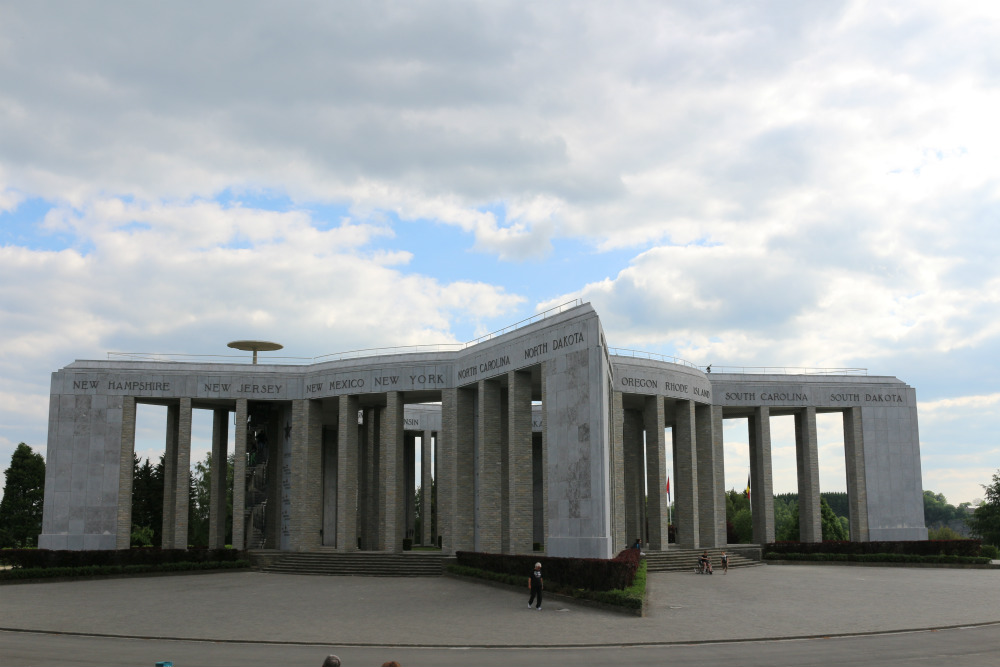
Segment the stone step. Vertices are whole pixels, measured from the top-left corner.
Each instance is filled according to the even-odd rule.
[[[706,550],[714,568],[720,568],[722,548],[714,548],[710,549],[671,549],[663,551],[646,552],[647,572],[663,572],[692,570],[697,566],[699,556]],[[760,565],[760,562],[734,550],[727,548],[726,551],[729,556],[729,569],[755,566]]]
[[[443,556],[439,553],[416,553],[408,552],[403,554],[370,552],[344,553],[322,551],[316,552],[277,553],[261,554],[256,559],[255,568],[265,572],[338,576],[440,576],[444,573]],[[254,553],[250,561],[255,562]]]

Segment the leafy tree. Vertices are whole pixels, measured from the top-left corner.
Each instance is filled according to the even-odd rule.
[[[984,500],[968,519],[968,524],[973,534],[978,537],[986,544],[1000,546],[1000,469],[993,474],[991,484],[983,486],[986,496]]]
[[[928,531],[928,540],[949,540],[968,539],[947,526],[942,526],[938,528],[930,528]]]
[[[776,494],[773,498],[775,529],[775,540],[780,541],[799,541],[799,525],[798,502],[797,494]]]
[[[849,540],[849,533],[840,519],[827,502],[825,498],[821,497],[820,502],[822,537],[822,541],[845,541]]]
[[[10,466],[5,472],[6,481],[3,498],[0,502],[0,547],[35,547],[41,530],[44,498],[45,466],[44,458],[22,442],[17,447],[13,453]]]
[[[133,486],[133,502],[132,511],[133,533],[132,546],[158,546],[162,544],[163,496],[164,488],[164,457],[161,456],[157,465],[153,466],[148,458],[140,465],[138,457],[134,455]],[[149,530],[148,545],[146,539],[136,537],[146,535]]]
[[[208,451],[203,461],[199,461],[194,464],[190,478],[189,521],[188,544],[201,547],[208,545],[210,523],[211,477],[212,454]],[[231,543],[232,529],[232,492],[235,458],[235,454],[230,454],[227,459],[226,504],[227,509],[226,526],[226,543]]]
[[[737,511],[732,522],[739,543],[751,543],[753,538],[753,529],[751,512],[749,508],[745,508]]]
[[[750,507],[750,501],[743,492],[732,489],[725,494],[726,502],[727,534],[727,541],[734,543],[750,543],[752,539],[752,525]]]

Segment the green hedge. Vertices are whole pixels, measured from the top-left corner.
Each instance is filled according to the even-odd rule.
[[[642,609],[646,585],[646,562],[642,561],[637,568],[632,584],[626,588],[598,591],[581,588],[576,588],[556,582],[551,582],[546,575],[545,591],[580,599],[590,600],[634,610]],[[526,586],[526,575],[496,572],[460,565],[452,565],[447,568],[450,573],[487,580],[519,587]]]
[[[69,578],[116,575],[144,574],[149,573],[248,568],[251,564],[246,559],[210,562],[175,562],[145,565],[116,565],[106,566],[96,565],[69,567],[35,568],[18,568],[0,571],[0,582],[31,579],[52,578]]]
[[[119,550],[88,550],[6,549],[0,551],[0,564],[18,568],[30,569],[35,568],[70,568],[96,566],[109,567],[113,566],[158,565],[173,563],[230,562],[240,560],[243,556],[242,552],[232,549],[181,549],[136,548]]]
[[[456,555],[456,564],[469,568],[511,575],[525,582],[537,562],[541,562],[546,585],[558,583],[571,589],[583,589],[593,591],[606,591],[629,588],[632,584],[640,564],[639,551],[635,549],[625,549],[612,559],[594,559],[547,557],[530,555],[516,555],[458,551]]]
[[[891,554],[928,556],[951,555],[973,557],[980,555],[981,541],[961,539],[956,540],[892,541],[859,542],[833,541],[812,543],[794,542],[776,542],[765,545],[764,552],[781,554],[794,553],[808,554],[813,553],[842,554]]]
[[[924,555],[885,553],[861,554],[826,553],[785,553],[767,552],[764,559],[818,562],[853,562],[896,563],[951,564],[986,564],[990,563],[990,558],[953,555]]]

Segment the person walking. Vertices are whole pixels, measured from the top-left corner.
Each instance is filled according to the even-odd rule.
[[[728,564],[729,558],[724,549],[721,554],[721,563],[723,567],[724,574],[728,574]]]
[[[537,597],[536,609],[541,610],[542,601],[543,581],[540,562],[535,563],[534,570],[529,578],[529,589],[530,593],[528,607],[531,608],[535,602]]]

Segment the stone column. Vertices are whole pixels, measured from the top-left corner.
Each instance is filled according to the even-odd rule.
[[[162,531],[162,549],[173,549],[175,541],[177,470],[178,441],[180,409],[179,404],[173,403],[167,406],[166,435],[164,462],[164,485]]]
[[[233,497],[233,528],[232,545],[234,549],[242,550],[246,548],[245,538],[246,512],[245,502],[246,484],[246,455],[248,407],[246,398],[238,398],[236,402],[234,437],[234,474]]]
[[[404,537],[412,539],[414,543],[418,540],[415,534],[416,506],[415,501],[415,459],[416,437],[413,433],[407,433],[404,437],[403,443],[404,449],[403,453],[404,467],[403,481],[405,489],[403,497],[405,524]]]
[[[727,545],[723,428],[722,408],[718,406],[704,405],[696,405],[695,411],[697,432],[696,447],[698,482],[699,531],[701,548],[723,547]]]
[[[336,548],[340,551],[349,552],[357,550],[358,477],[358,423],[359,400],[357,395],[339,396],[338,435],[337,453],[338,457],[337,508],[337,531]]]
[[[853,407],[843,411],[844,441],[847,493],[849,506],[850,541],[863,542],[870,541],[868,514],[864,440],[862,428],[862,411],[860,407]]]
[[[549,462],[548,409],[550,398],[548,394],[548,375],[552,370],[554,362],[546,361],[541,363],[541,385],[542,407],[541,413],[542,427],[542,443],[541,450],[542,466],[542,508],[543,536],[542,540],[543,550],[547,552],[551,533],[550,529],[549,504],[549,485],[550,475],[548,466]]]
[[[363,411],[363,424],[360,429],[361,435],[361,443],[359,447],[361,487],[358,502],[360,515],[359,534],[363,550],[378,550],[383,548],[383,521],[386,509],[385,502],[381,447],[381,424],[384,408],[368,408]]]
[[[320,401],[308,399],[297,399],[292,402],[291,459],[291,493],[289,549],[293,551],[304,551],[316,549],[321,545],[323,507],[322,502],[323,469],[322,448],[322,405]]]
[[[457,549],[457,501],[458,469],[457,465],[458,415],[459,390],[455,388],[442,389],[442,428],[438,435],[436,458],[437,474],[437,511],[438,531],[441,536],[443,554],[453,554]]]
[[[380,428],[380,446],[382,478],[384,482],[382,486],[385,512],[382,523],[382,549],[391,552],[401,552],[405,528],[405,505],[402,497],[405,492],[403,451],[404,447],[404,419],[403,415],[404,407],[401,392],[386,392],[387,403]]]
[[[213,410],[212,451],[210,478],[210,499],[208,547],[212,549],[224,548],[226,544],[228,453],[228,428],[229,410],[224,408]]]
[[[629,545],[626,529],[626,503],[624,437],[624,423],[623,394],[619,391],[612,391],[612,441],[611,445],[612,497],[612,538],[615,549],[619,550]]]
[[[267,483],[264,528],[264,549],[281,549],[282,507],[282,489],[283,477],[282,473],[283,457],[284,430],[282,421],[286,415],[283,408],[267,422],[265,429],[267,440],[267,452],[266,475]]]
[[[180,549],[187,549],[188,543],[188,515],[190,495],[190,468],[192,409],[191,399],[186,397],[180,399],[177,439],[176,478],[173,548]]]
[[[337,444],[337,428],[325,425],[322,429],[322,464],[323,468],[322,519],[322,545],[336,548],[337,524],[338,467]],[[325,399],[325,402],[336,401],[336,397],[331,399]]]
[[[650,550],[662,550],[667,547],[669,534],[666,495],[666,475],[665,414],[664,399],[658,395],[645,398],[643,417],[645,430],[647,481],[648,542]]]
[[[478,431],[476,440],[478,449],[478,506],[479,510],[478,523],[479,529],[478,550],[488,553],[502,553],[501,470],[501,388],[499,382],[494,380],[487,380],[478,382]]]
[[[509,553],[520,554],[532,554],[533,522],[532,438],[531,373],[513,370],[508,375],[508,492],[510,506],[509,517]]]
[[[626,541],[629,546],[638,538],[644,542],[646,541],[644,462],[643,457],[643,429],[642,414],[635,410],[623,410],[623,425],[624,479],[625,485],[624,492]]]
[[[775,531],[774,520],[770,428],[768,407],[757,407],[748,419],[750,459],[751,469],[751,507],[754,542],[761,545],[774,541]]]
[[[816,415],[815,407],[807,407],[794,414],[798,489],[799,538],[800,542],[822,542],[822,534]]]
[[[432,492],[433,435],[432,431],[424,431],[421,438],[421,532],[420,541],[423,546],[435,545],[435,539],[432,530],[433,523]]]
[[[121,434],[121,452],[119,466],[119,486],[116,531],[116,549],[129,549],[131,542],[134,461],[136,406],[135,397],[123,396]]]
[[[700,547],[699,496],[698,491],[698,462],[696,450],[696,417],[694,401],[678,400],[675,404],[673,434],[674,468],[676,487],[674,491],[675,505],[675,514],[674,518],[678,547],[691,549]]]

